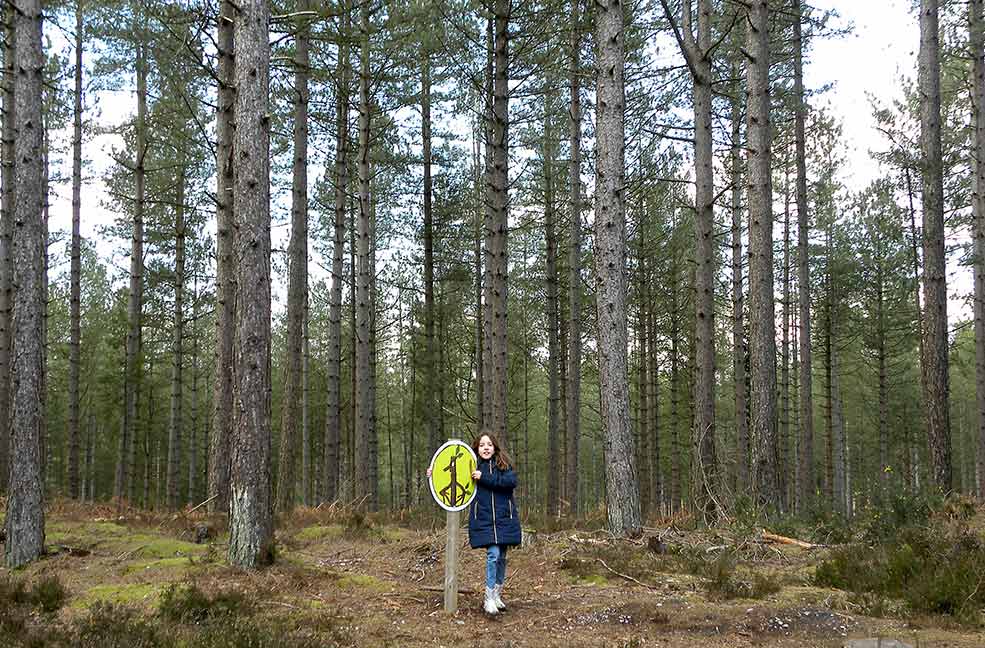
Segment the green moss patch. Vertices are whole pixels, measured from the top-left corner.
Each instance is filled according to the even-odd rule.
[[[342,537],[344,530],[340,525],[333,525],[327,526],[316,525],[301,529],[294,538],[299,541],[311,542],[326,539],[336,539]]]
[[[98,585],[90,588],[79,596],[71,606],[75,608],[88,608],[97,603],[106,603],[116,605],[137,605],[142,604],[152,597],[157,598],[159,587],[153,584],[130,583],[126,584]]]

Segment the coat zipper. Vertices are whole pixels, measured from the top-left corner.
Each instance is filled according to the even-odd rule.
[[[498,538],[496,526],[495,503],[495,495],[494,491],[490,490],[491,500],[492,520],[493,524],[494,544],[498,544]],[[489,465],[490,469],[490,476],[492,476],[493,469],[491,461]]]
[[[511,520],[513,517],[513,513],[512,498],[508,500],[509,508],[509,516]]]

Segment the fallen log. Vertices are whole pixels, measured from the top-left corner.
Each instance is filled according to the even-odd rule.
[[[813,549],[823,547],[823,545],[815,544],[792,538],[771,533],[764,529],[762,529],[762,536],[764,541],[777,543],[791,545],[806,549]]]

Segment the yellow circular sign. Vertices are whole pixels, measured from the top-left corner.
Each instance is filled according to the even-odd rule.
[[[477,459],[471,447],[461,440],[449,440],[437,450],[431,460],[430,469],[429,485],[433,498],[446,511],[457,511],[465,509],[471,502],[476,492],[472,474],[476,469]]]

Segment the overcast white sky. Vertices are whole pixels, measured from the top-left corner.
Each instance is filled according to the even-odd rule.
[[[886,103],[892,98],[901,95],[899,80],[901,76],[915,77],[919,34],[916,17],[909,12],[909,0],[816,0],[819,7],[835,9],[840,15],[839,24],[853,24],[854,32],[841,38],[815,41],[805,69],[805,83],[812,88],[834,82],[834,88],[815,101],[821,104],[828,104],[843,124],[847,163],[843,180],[850,189],[859,190],[881,173],[867,152],[886,148],[886,143],[875,129],[867,92]],[[112,218],[101,206],[102,188],[96,177],[109,165],[108,152],[113,138],[103,136],[86,143],[85,157],[93,162],[90,172],[92,183],[83,193],[83,236],[95,236],[96,224]],[[132,111],[133,100],[128,93],[115,93],[98,98],[104,123],[117,123]],[[51,203],[51,229],[66,231],[70,228],[69,187],[62,185]],[[965,294],[971,289],[968,274],[953,258],[950,263],[952,295]],[[952,319],[967,315],[968,310],[960,299],[952,299],[949,310]]]

